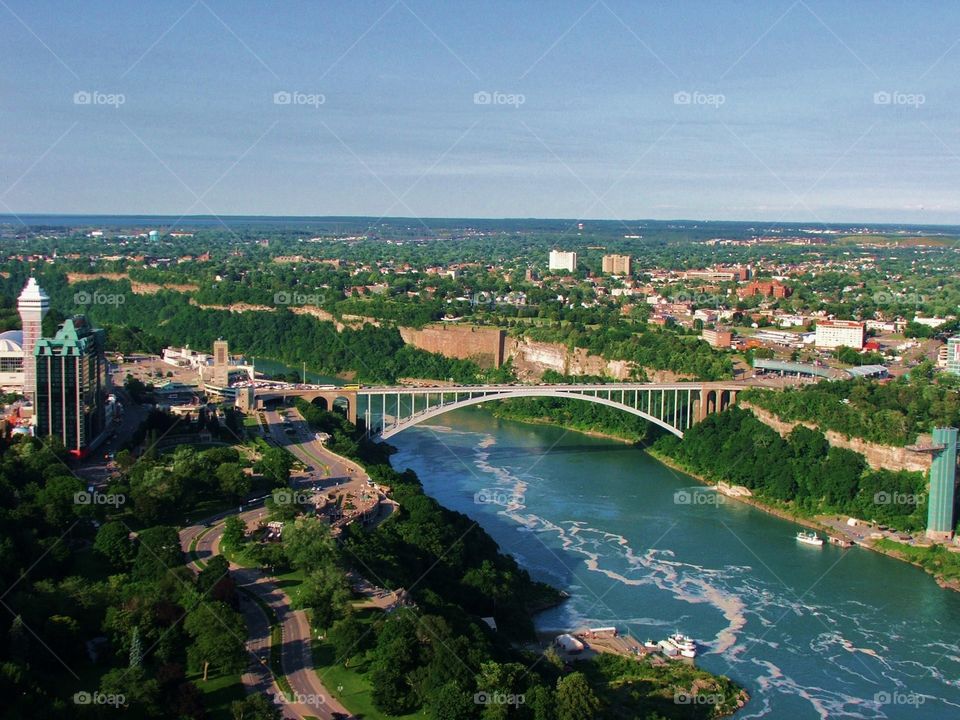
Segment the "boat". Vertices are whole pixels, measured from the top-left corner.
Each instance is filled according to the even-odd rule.
[[[674,647],[679,655],[686,658],[694,658],[696,655],[696,645],[693,639],[678,632],[668,637],[666,642]]]
[[[823,546],[823,541],[815,532],[809,532],[799,531],[796,536],[796,540],[804,544],[819,546]]]

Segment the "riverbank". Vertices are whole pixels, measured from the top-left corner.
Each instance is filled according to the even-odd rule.
[[[911,546],[888,539],[875,540],[853,537],[815,518],[799,515],[786,509],[779,508],[752,497],[736,496],[724,494],[725,498],[746,504],[766,513],[828,535],[845,537],[858,546],[919,567],[932,576],[938,585],[942,588],[960,592],[960,554],[951,552],[944,547],[938,546],[945,556],[939,553],[936,545],[925,547]],[[702,474],[687,468],[672,458],[649,447],[644,449],[646,453],[666,466],[690,476],[706,486],[717,487],[717,481]],[[947,576],[945,572],[950,572],[952,576]]]

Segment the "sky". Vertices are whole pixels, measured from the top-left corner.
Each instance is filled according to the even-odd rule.
[[[434,217],[526,217],[937,223],[960,223],[960,3],[785,0],[694,1],[540,0],[370,0],[333,2],[176,0],[148,3],[121,1],[0,0],[0,213],[339,215]]]

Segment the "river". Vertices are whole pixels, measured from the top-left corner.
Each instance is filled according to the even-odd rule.
[[[395,468],[416,470],[430,496],[476,520],[534,576],[570,593],[568,602],[537,617],[541,630],[614,625],[642,640],[662,638],[677,629],[696,638],[701,647],[698,666],[730,677],[747,688],[753,699],[736,717],[746,718],[960,718],[960,594],[940,588],[920,569],[865,549],[803,546],[795,541],[796,525],[720,496],[631,446],[558,428],[499,420],[474,407],[450,413],[390,438],[399,451],[391,460]]]

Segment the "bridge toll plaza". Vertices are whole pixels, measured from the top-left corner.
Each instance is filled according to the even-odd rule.
[[[300,385],[285,387],[265,387],[256,389],[256,403],[262,403],[299,397],[312,402],[319,401],[328,411],[336,405],[345,406],[347,419],[356,424],[361,417],[368,435],[375,439],[386,439],[411,426],[453,410],[492,401],[515,398],[552,397],[581,400],[609,406],[643,418],[682,438],[685,431],[711,414],[735,404],[742,385],[719,382],[679,382],[673,383],[548,384],[536,385],[454,385],[439,387],[411,387],[403,386],[363,387],[353,386],[341,387]]]

